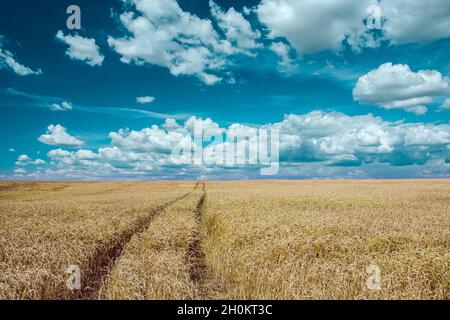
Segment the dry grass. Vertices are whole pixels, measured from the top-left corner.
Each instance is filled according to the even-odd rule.
[[[204,210],[199,213],[198,206],[202,193],[200,188],[192,193],[193,182],[143,183],[139,182],[63,183],[0,182],[0,299],[94,298],[117,299],[196,299],[218,298],[229,299],[450,299],[450,180],[435,181],[315,181],[207,182],[206,188],[207,195]],[[83,277],[91,279],[100,274],[106,278],[90,293],[73,294],[65,286],[65,269],[72,264],[81,265]],[[381,271],[381,291],[368,290],[366,267],[377,265]],[[105,265],[105,257],[113,258]],[[179,199],[189,191],[189,196]]]
[[[2,183],[0,195],[0,299],[63,299],[73,297],[72,292],[66,288],[66,268],[71,265],[79,265],[84,276],[95,268],[103,258],[102,254],[117,243],[123,235],[132,230],[139,219],[152,213],[158,206],[191,190],[191,185],[184,186],[179,183],[36,183],[11,184]]]
[[[152,222],[149,228],[145,233],[136,235],[127,245],[124,251],[103,290],[103,298],[113,299],[194,299],[196,295],[196,287],[189,279],[189,267],[187,263],[187,250],[190,239],[195,229],[195,223],[194,214],[200,195],[196,193],[168,208]]]
[[[209,198],[205,226],[207,233],[204,247],[210,272],[221,282],[222,292],[215,298],[252,299],[450,299],[450,185],[449,181],[337,181],[333,182],[268,182],[208,183]],[[365,269],[372,264],[381,269],[381,291],[369,291],[365,283],[368,277]]]

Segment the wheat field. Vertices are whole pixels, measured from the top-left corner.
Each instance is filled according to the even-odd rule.
[[[184,181],[160,182],[0,182],[0,299],[450,299],[450,180],[381,181],[266,181],[192,182]],[[69,266],[79,266],[81,288],[68,288]],[[371,286],[374,269],[377,287]]]

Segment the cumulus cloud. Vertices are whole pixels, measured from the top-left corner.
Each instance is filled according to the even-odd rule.
[[[427,112],[427,105],[433,103],[433,97],[445,94],[449,92],[449,79],[443,76],[440,72],[433,70],[420,70],[417,72],[413,72],[408,65],[399,64],[395,65],[389,62],[382,65],[359,78],[356,85],[353,90],[353,96],[354,100],[364,104],[372,104],[387,109],[402,109],[417,114],[423,114]]]
[[[214,1],[210,0],[211,13],[213,17],[217,22],[219,27],[224,31],[227,40],[238,50],[240,50],[245,53],[251,53],[251,49],[259,48],[262,45],[257,42],[261,35],[259,31],[254,31],[251,25],[242,14],[238,12],[232,7],[225,13]]]
[[[66,44],[69,46],[66,51],[66,55],[70,57],[73,60],[77,60],[82,61],[86,63],[91,66],[101,66],[104,60],[104,56],[100,52],[100,48],[96,44],[95,39],[85,38],[78,35],[64,35],[63,31],[58,31],[56,35],[56,39],[62,43]]]
[[[215,3],[211,2],[212,11],[221,32],[225,34],[225,38],[215,29],[211,20],[199,18],[198,16],[182,10],[175,0],[130,0],[127,10],[120,15],[120,22],[130,35],[122,38],[108,37],[108,43],[121,57],[121,61],[125,63],[134,63],[138,65],[149,64],[167,68],[173,76],[195,76],[208,85],[212,85],[222,80],[221,72],[226,66],[228,59],[232,56],[239,53],[245,53],[249,54],[251,49],[258,47],[256,41],[259,37],[259,33],[252,31],[250,25],[241,14],[233,9],[223,12]]]
[[[38,140],[43,143],[49,145],[66,147],[77,148],[81,147],[84,143],[84,142],[74,137],[67,133],[67,129],[61,125],[57,124],[58,125],[49,125],[47,133],[44,134],[39,137]]]
[[[19,156],[17,160],[17,161],[22,162],[28,161],[31,160],[29,156],[25,154],[23,154]]]
[[[177,122],[175,119],[171,118],[167,118],[162,126],[165,130],[170,131],[176,130],[181,128],[181,127]]]
[[[295,61],[291,57],[291,50],[290,46],[282,42],[273,42],[270,47],[270,49],[281,59],[278,63],[278,69],[281,73],[289,75],[294,73],[297,70],[298,66]]]
[[[65,111],[72,110],[72,104],[68,102],[62,102],[61,104],[55,103],[51,105],[50,110],[53,111]]]
[[[143,96],[141,97],[137,97],[136,100],[138,103],[143,104],[151,103],[155,101],[157,99],[151,96]]]
[[[34,159],[36,160],[31,159],[28,155],[24,154],[21,154],[17,159],[15,163],[16,166],[21,167],[32,165],[42,165],[46,163],[44,160],[40,159]]]
[[[297,49],[300,54],[311,54],[326,50],[340,50],[344,42],[348,43],[354,51],[359,51],[363,48],[379,47],[381,40],[386,40],[393,44],[400,44],[417,42],[421,43],[450,37],[450,3],[446,0],[415,1],[405,0],[362,0],[358,1],[348,0],[323,0],[309,1],[287,0],[262,0],[255,10],[259,19],[268,29],[270,38],[284,37]],[[380,29],[382,36],[377,36],[367,27],[366,21],[374,13],[369,9],[375,6],[379,9]]]
[[[447,99],[446,99],[440,108],[442,110],[446,110],[450,109],[450,98],[449,98]]]
[[[14,56],[11,52],[3,48],[4,42],[5,42],[4,37],[0,35],[0,69],[4,68],[8,68],[10,69],[17,74],[21,76],[34,75],[39,75],[43,72],[39,69],[35,71],[30,68],[23,65],[18,62],[17,61]]]
[[[111,141],[110,145],[94,150],[84,150],[70,151],[59,148],[49,151],[47,155],[50,159],[41,174],[48,177],[83,178],[153,178],[157,179],[172,178],[193,178],[200,175],[211,177],[244,178],[257,178],[260,174],[256,167],[249,164],[233,165],[207,162],[212,159],[220,159],[228,146],[239,150],[235,157],[245,156],[245,140],[217,141],[211,136],[247,137],[260,128],[279,129],[280,177],[360,177],[364,178],[381,177],[388,172],[395,176],[421,176],[450,177],[450,124],[434,124],[389,122],[371,115],[359,116],[351,116],[335,112],[314,111],[303,115],[289,114],[282,121],[257,127],[236,123],[226,127],[222,127],[211,119],[204,119],[193,117],[181,124],[170,118],[161,126],[156,125],[138,130],[122,129],[109,134]],[[189,152],[180,156],[181,161],[187,159],[199,150],[199,144],[196,139],[194,127],[200,125],[208,135],[204,136],[203,151],[204,163],[195,163],[175,162],[171,154],[174,150],[181,147]],[[248,145],[250,155],[258,146],[250,141]],[[23,157],[21,161],[32,161],[27,157]]]
[[[304,161],[319,161],[334,164],[359,165],[364,163],[385,162],[394,165],[410,165],[416,163],[423,164],[434,157],[444,159],[448,156],[450,140],[450,125],[440,125],[416,123],[410,124],[385,122],[381,118],[370,115],[362,116],[349,116],[338,112],[327,113],[315,111],[302,116],[296,115],[287,115],[283,122],[277,125],[283,133],[281,145],[283,146],[283,137],[289,141],[294,138],[298,140],[298,147],[289,147],[282,151],[287,160]]]
[[[383,28],[386,36],[392,43],[397,44],[420,42],[427,42],[439,39],[450,37],[450,2],[445,0],[410,1],[408,0],[382,0],[380,5],[385,22]]]
[[[14,171],[15,174],[20,176],[21,175],[26,174],[27,172],[27,170],[23,168],[15,168]]]
[[[373,41],[363,20],[368,17],[367,8],[372,4],[376,4],[377,0],[362,0],[358,1],[348,0],[323,0],[309,1],[287,0],[262,0],[258,6],[256,12],[260,21],[267,26],[270,38],[282,37],[286,38],[297,50],[301,54],[311,54],[326,50],[337,50],[341,49],[342,43],[347,37],[352,37],[354,44],[358,46],[364,45],[358,42],[364,41],[367,42]]]

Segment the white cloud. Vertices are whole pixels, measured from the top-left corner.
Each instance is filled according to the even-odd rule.
[[[385,63],[378,68],[360,77],[356,85],[353,90],[353,96],[355,100],[365,104],[372,104],[387,109],[403,109],[409,112],[419,114],[423,114],[427,112],[427,105],[433,103],[433,97],[445,94],[449,92],[449,78],[443,77],[440,72],[433,70],[421,70],[417,72],[413,72],[408,65]]]
[[[427,42],[438,39],[450,37],[450,2],[446,0],[411,1],[407,0],[382,0],[380,4],[383,16],[386,20],[383,27],[386,36],[392,43],[397,44],[419,42]]]
[[[64,35],[63,31],[59,31],[56,35],[56,39],[63,43],[67,44],[69,46],[66,51],[66,55],[67,55],[73,60],[77,60],[82,61],[86,63],[91,66],[101,66],[104,60],[104,56],[100,52],[100,48],[96,44],[95,39],[85,38],[78,35]]]
[[[157,99],[151,96],[143,96],[141,97],[137,97],[136,100],[138,103],[143,104],[151,103],[155,101]]]
[[[311,54],[326,50],[339,51],[344,40],[357,52],[364,48],[372,48],[380,46],[380,40],[386,40],[393,44],[413,43],[417,42],[422,43],[450,37],[450,2],[446,0],[412,1],[408,0],[317,0],[313,1],[291,0],[262,0],[256,9],[259,20],[267,26],[271,38],[284,37],[297,49],[300,54]],[[372,6],[377,6],[380,10],[380,17],[382,37],[376,37],[363,22],[373,13],[367,10]]]
[[[250,53],[249,50],[261,47],[261,44],[257,43],[258,39],[262,36],[259,31],[254,31],[250,23],[246,20],[242,14],[238,12],[232,7],[225,13],[214,1],[210,0],[211,14],[217,22],[220,28],[224,31],[226,38],[232,45],[245,53]]]
[[[69,151],[61,149],[55,149],[50,151],[49,151],[47,155],[52,158],[62,158],[71,156],[73,153]]]
[[[17,151],[13,148],[9,148],[9,152],[15,152]]]
[[[222,80],[221,71],[225,68],[229,58],[238,53],[248,53],[252,49],[259,46],[255,42],[259,34],[253,31],[248,23],[241,14],[232,9],[225,13],[212,3],[213,11],[218,22],[219,28],[223,27],[226,38],[220,36],[209,19],[202,19],[197,16],[182,10],[175,0],[130,0],[129,3],[133,5],[127,7],[127,11],[120,15],[120,21],[130,35],[123,38],[108,37],[108,43],[115,51],[121,55],[121,61],[125,63],[134,63],[138,65],[150,64],[168,68],[171,74],[175,76],[185,75],[190,76],[195,76],[208,85],[212,85]]]
[[[15,168],[14,171],[15,174],[19,175],[26,174],[27,172],[27,170],[22,168]]]
[[[122,129],[117,132],[111,132],[109,135],[112,145],[123,150],[139,152],[153,152],[155,151],[168,154],[171,152],[171,148],[174,146],[184,137],[182,133],[171,131],[169,133],[155,125],[149,128],[146,128],[140,131],[131,131]]]
[[[327,113],[320,110],[303,115],[287,114],[282,121],[261,126],[265,128],[277,128],[280,132],[280,175],[284,177],[360,177],[383,176],[382,170],[394,176],[422,176],[450,177],[450,124],[437,124],[389,122],[371,115],[359,116],[351,116],[335,112]],[[46,177],[85,178],[89,179],[102,178],[190,178],[204,174],[208,176],[234,178],[258,177],[259,171],[247,165],[238,167],[206,164],[198,165],[177,164],[172,161],[171,153],[179,144],[197,150],[192,136],[194,123],[201,123],[204,129],[229,135],[244,136],[258,128],[242,124],[236,123],[224,128],[212,120],[193,117],[181,124],[169,119],[161,126],[153,126],[139,130],[131,130],[123,129],[110,133],[111,145],[95,150],[87,150],[69,151],[58,148],[47,153],[50,160],[47,164],[43,173]],[[223,146],[235,142],[228,142],[220,144],[208,144],[205,148],[205,158],[212,159],[223,152]],[[24,156],[23,161],[34,161]]]
[[[18,161],[23,162],[31,160],[28,155],[24,154],[23,154],[19,156],[17,160]]]
[[[290,54],[291,50],[290,46],[282,42],[275,42],[271,44],[270,49],[281,59],[278,63],[278,68],[279,72],[289,75],[293,74],[296,70],[297,70],[298,66],[295,61],[291,58]]]
[[[65,111],[72,110],[73,108],[71,103],[67,102],[63,102],[60,104],[55,103],[51,105],[50,110],[55,111]]]
[[[44,160],[40,159],[32,160],[28,155],[24,154],[21,154],[17,159],[15,163],[16,166],[21,166],[38,165],[42,165],[47,163]]]
[[[176,130],[181,128],[181,127],[177,122],[175,119],[171,118],[167,118],[162,126],[165,130],[170,131]]]
[[[440,108],[441,110],[445,110],[450,109],[450,98],[449,98],[447,99],[446,99]]]
[[[3,48],[4,42],[5,42],[4,37],[0,35],[0,69],[4,68],[8,68],[15,72],[17,74],[21,76],[34,75],[39,75],[43,72],[39,69],[35,71],[30,68],[23,65],[16,61],[16,60],[13,54],[9,51]]]
[[[211,119],[209,118],[203,119],[193,116],[186,120],[184,124],[184,128],[191,134],[195,134],[195,126],[197,125],[201,126],[204,130],[216,130],[220,129],[220,128],[219,124],[215,122]]]
[[[97,157],[99,156],[90,150],[85,150],[81,149],[83,150],[79,150],[75,153],[75,157],[78,159],[85,160],[91,160],[99,158]]]
[[[341,113],[325,113],[316,111],[302,116],[296,115],[288,115],[283,122],[278,125],[283,133],[283,137],[298,137],[300,148],[286,149],[282,152],[288,159],[299,161],[323,161],[331,163],[341,163],[356,164],[376,162],[385,162],[396,165],[419,163],[424,163],[434,157],[444,158],[449,155],[450,135],[450,125],[439,125],[416,123],[411,124],[395,123],[384,121],[380,118],[371,115],[361,116],[348,116]]]
[[[58,125],[52,125],[48,126],[48,130],[46,134],[41,135],[38,139],[41,142],[45,144],[57,146],[77,148],[81,147],[84,143],[84,142],[74,137],[67,133],[67,129],[61,125],[57,124]]]
[[[287,0],[262,0],[256,10],[259,20],[267,26],[269,30],[269,37],[273,38],[280,37],[285,37],[297,50],[301,54],[309,54],[327,50],[340,50],[343,41],[348,37],[352,37],[354,45],[363,40],[367,42],[373,41],[370,37],[369,31],[363,21],[364,18],[368,17],[367,9],[369,5],[377,3],[375,0],[321,0],[309,1]],[[355,38],[363,38],[358,41]]]

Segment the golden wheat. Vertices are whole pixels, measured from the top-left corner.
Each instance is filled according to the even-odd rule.
[[[245,299],[450,299],[450,180],[424,181],[393,181],[303,181],[207,182],[205,190],[192,182],[66,182],[56,183],[38,182],[0,182],[0,299]],[[82,272],[83,290],[73,292],[66,287],[66,267],[79,264]],[[380,287],[374,289],[367,285],[371,266],[380,270]]]
[[[66,288],[66,269],[72,265],[79,265],[83,275],[100,263],[99,259],[105,258],[101,255],[117,242],[125,234],[131,230],[138,220],[152,212],[159,205],[183,194],[192,187],[179,186],[175,183],[75,183],[25,183],[21,184],[13,184],[7,189],[4,184],[0,196],[0,299],[62,299],[72,297],[72,292]]]
[[[209,198],[205,223],[206,233],[204,248],[210,272],[221,281],[222,292],[216,298],[251,299],[449,299],[450,258],[450,183],[446,181],[377,181],[287,182],[270,182],[208,183]],[[372,264],[381,270],[381,290],[369,290],[366,284],[368,278],[367,269]]]
[[[154,219],[146,232],[136,235],[127,245],[103,290],[105,298],[110,299],[195,299],[195,285],[189,280],[189,269],[187,258],[187,250],[190,238],[194,232],[195,226],[194,212],[200,198],[199,194],[195,194],[169,207]]]

